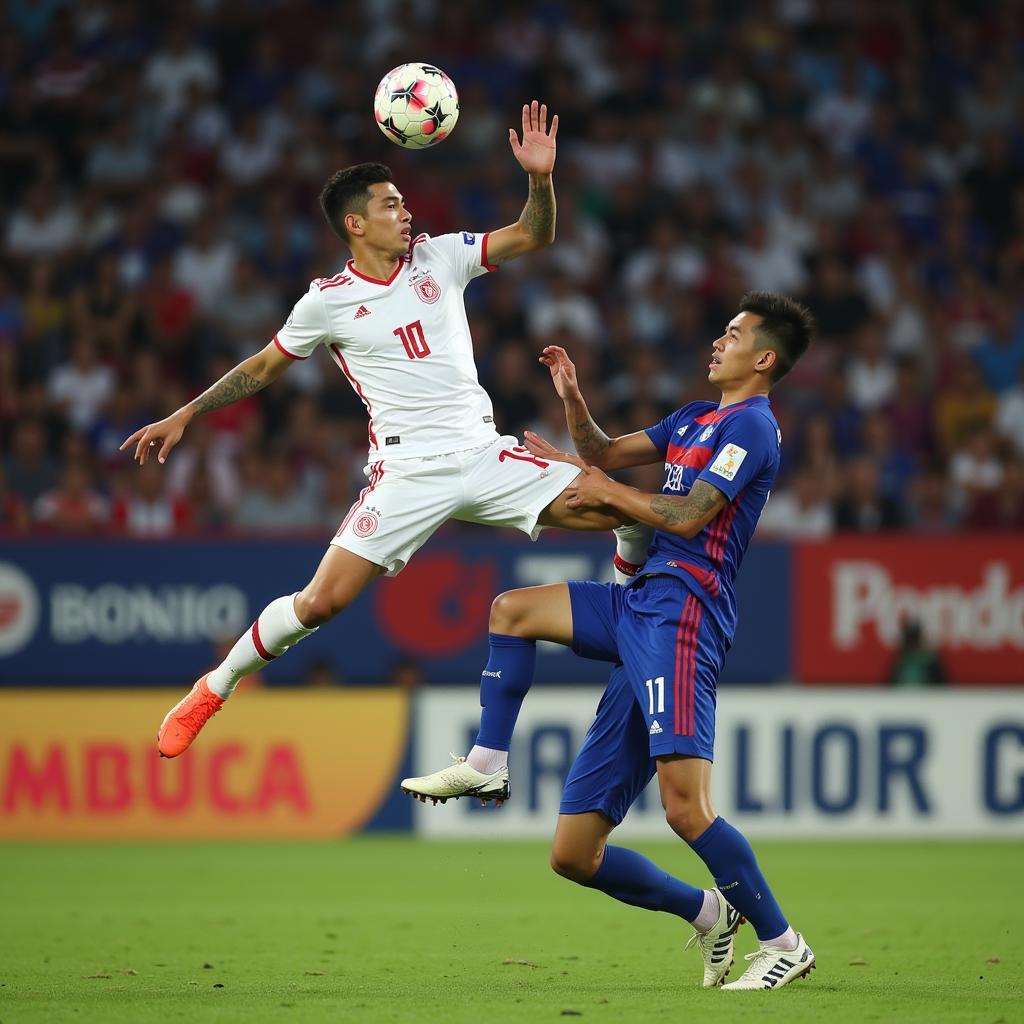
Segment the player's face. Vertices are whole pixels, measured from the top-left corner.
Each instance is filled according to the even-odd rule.
[[[764,349],[756,350],[754,331],[762,319],[759,315],[748,312],[741,312],[730,321],[724,333],[713,344],[713,352],[709,367],[708,381],[722,388],[742,383],[756,374],[755,364],[764,353]]]
[[[369,187],[371,196],[367,203],[366,215],[361,218],[363,231],[362,240],[373,248],[390,254],[401,255],[407,251],[411,237],[411,215],[405,206],[402,195],[392,182],[375,183]]]

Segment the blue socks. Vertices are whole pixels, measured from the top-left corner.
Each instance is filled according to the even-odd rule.
[[[653,911],[664,911],[693,922],[702,910],[705,892],[667,874],[645,857],[633,850],[607,845],[605,849],[602,863],[593,877],[584,885],[597,889],[622,902]]]
[[[747,839],[723,818],[718,817],[690,846],[705,863],[726,899],[752,924],[760,941],[772,940],[787,931],[788,924],[759,868],[753,851]]]
[[[536,641],[513,636],[489,633],[490,657],[481,677],[480,700],[482,710],[480,728],[475,745],[496,750],[508,751],[520,709],[533,681],[536,658]]]

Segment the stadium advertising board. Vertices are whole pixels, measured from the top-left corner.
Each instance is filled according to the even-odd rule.
[[[0,839],[243,838],[325,838],[339,836],[374,823],[409,826],[408,808],[395,795],[408,748],[410,703],[406,692],[375,689],[317,693],[255,692],[240,694],[188,752],[172,760],[160,759],[155,744],[156,727],[180,693],[165,691],[10,691],[0,695]],[[382,822],[391,803],[397,807],[394,821]]]
[[[216,645],[235,639],[270,600],[308,581],[324,553],[321,542],[214,541],[156,544],[51,540],[0,545],[0,685],[187,686],[214,662]],[[571,579],[610,578],[612,545],[608,536],[543,537],[539,543],[482,528],[471,533],[484,541],[442,536],[430,542],[397,578],[379,581],[336,620],[263,670],[270,683],[299,683],[312,663],[325,660],[345,683],[376,684],[389,682],[392,666],[405,659],[420,664],[428,681],[475,683],[487,658],[487,619],[491,601],[501,590]],[[749,552],[739,594],[741,626],[727,666],[728,677],[755,682],[786,678],[789,668],[789,551],[780,545],[759,545]],[[597,682],[594,667],[554,644],[541,644],[537,674],[541,681]]]
[[[958,683],[1024,683],[1024,538],[998,536],[910,541],[904,538],[855,538],[796,546],[794,635],[795,675],[805,682],[884,681],[887,677],[897,648],[902,623],[911,618],[921,624],[926,640],[937,648],[949,679]]]
[[[719,697],[714,796],[717,811],[750,835],[792,838],[1024,837],[1024,700],[1009,691],[931,692],[879,692],[868,699],[863,692],[731,688]],[[512,800],[501,809],[483,808],[468,800],[450,801],[444,806],[415,805],[415,829],[427,836],[549,837],[553,832],[563,780],[593,718],[601,691],[538,687],[528,697],[519,720],[512,753]],[[440,768],[448,750],[463,751],[472,743],[478,719],[476,700],[463,689],[437,689],[417,696],[415,774]],[[665,837],[667,829],[655,784],[631,810],[620,832],[643,837]]]

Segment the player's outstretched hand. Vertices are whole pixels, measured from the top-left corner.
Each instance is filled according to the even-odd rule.
[[[562,451],[558,449],[543,437],[527,429],[524,434],[525,447],[536,457],[544,460],[570,463],[585,471],[589,468],[579,456]]]
[[[136,447],[133,457],[141,465],[145,463],[152,449],[159,445],[158,460],[163,463],[172,449],[178,444],[188,421],[177,412],[161,421],[150,424],[130,435],[122,444],[119,450],[123,451],[134,443]]]
[[[575,366],[562,346],[551,345],[544,348],[538,362],[548,367],[557,393],[562,400],[579,398],[580,394]]]
[[[566,507],[570,509],[595,508],[611,505],[611,492],[616,485],[602,470],[596,467],[584,465],[581,474],[565,489]]]
[[[555,141],[558,125],[558,115],[553,115],[549,131],[547,118],[548,114],[546,105],[534,100],[531,104],[522,106],[522,143],[518,139],[515,129],[509,128],[509,140],[514,156],[524,170],[529,174],[551,174],[555,163],[556,147]]]

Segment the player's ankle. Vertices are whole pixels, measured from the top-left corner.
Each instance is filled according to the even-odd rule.
[[[698,915],[692,922],[694,928],[699,932],[706,932],[716,924],[719,918],[721,911],[720,898],[714,890],[704,890],[704,903]]]
[[[482,746],[474,745],[467,756],[466,763],[477,771],[490,775],[507,766],[508,758],[508,751],[495,749]]]

